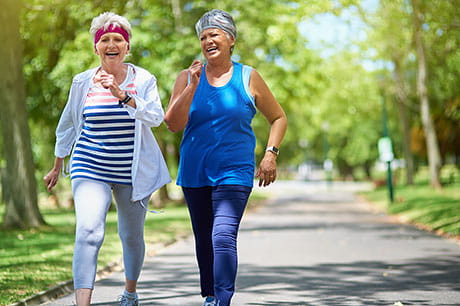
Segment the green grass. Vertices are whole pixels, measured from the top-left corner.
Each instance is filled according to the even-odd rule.
[[[429,186],[428,180],[423,178],[418,177],[415,184],[411,186],[407,185],[396,185],[394,191],[394,202],[389,204],[388,195],[388,190],[386,186],[382,187],[370,192],[362,193],[366,198],[388,213],[399,215],[410,222],[420,225],[428,229],[453,236],[460,236],[460,181],[458,177],[453,180],[451,176],[442,181],[450,183],[443,185],[442,190],[436,190]]]
[[[74,236],[74,226],[75,222],[73,210],[66,210],[49,209],[41,211],[49,226],[31,230],[2,230],[0,238],[0,305],[8,305],[47,289],[60,282],[70,280],[72,276],[71,267],[72,263]],[[145,235],[147,251],[158,243],[170,243],[178,237],[190,234],[190,223],[186,206],[167,206],[162,214],[147,214],[145,226]],[[107,217],[105,239],[99,254],[98,269],[121,258],[121,245],[117,232],[116,212],[110,211]]]
[[[72,263],[75,219],[73,209],[40,209],[49,226],[30,230],[0,230],[0,305],[6,305],[17,302],[72,278]],[[156,214],[147,213],[145,225],[145,236],[147,252],[155,251],[155,247],[159,244],[168,244],[191,233],[188,211],[185,205],[172,203],[164,208],[164,213]],[[121,257],[121,244],[117,232],[117,219],[115,211],[110,211],[107,215],[105,240],[99,253],[98,268],[100,269],[111,263],[118,261]],[[256,207],[265,199],[264,195],[253,192],[248,203],[248,210]],[[3,215],[4,206],[0,206],[0,215]]]

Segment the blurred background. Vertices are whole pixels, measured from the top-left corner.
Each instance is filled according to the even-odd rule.
[[[233,59],[257,68],[288,115],[289,127],[280,151],[279,165],[280,179],[323,180],[369,180],[380,186],[388,182],[388,170],[392,171],[392,183],[412,184],[419,171],[426,171],[431,186],[438,189],[449,182],[441,178],[456,179],[460,162],[460,4],[458,0],[410,1],[404,0],[311,0],[307,1],[247,0],[188,1],[182,0],[71,0],[28,0],[18,1],[2,0],[3,45],[1,73],[2,110],[1,121],[0,155],[3,225],[7,227],[32,227],[41,224],[40,205],[71,205],[68,180],[63,179],[51,196],[46,192],[41,179],[53,165],[54,131],[66,101],[72,78],[75,74],[99,64],[99,58],[94,54],[89,29],[92,18],[107,10],[126,16],[132,24],[133,30],[131,53],[127,61],[145,67],[157,77],[163,106],[167,107],[174,81],[178,73],[200,55],[200,48],[194,29],[195,22],[206,11],[213,8],[225,9],[234,16],[239,32]],[[172,176],[176,174],[181,135],[169,133],[164,125],[154,131],[167,160]],[[257,161],[263,155],[268,133],[265,117],[257,115],[253,123],[257,138]],[[156,206],[171,198],[170,185],[156,195]],[[383,137],[386,142],[378,146]]]
[[[51,194],[46,191],[42,178],[53,167],[54,157],[55,127],[66,102],[73,75],[99,64],[89,32],[91,19],[103,12],[111,11],[129,18],[133,29],[130,54],[126,61],[146,68],[157,77],[163,108],[167,107],[176,75],[200,55],[200,47],[193,25],[205,11],[216,8],[231,12],[236,22],[239,35],[232,59],[257,68],[288,115],[289,127],[280,149],[278,179],[331,184],[340,181],[370,182],[376,190],[366,196],[373,201],[396,203],[387,206],[389,214],[407,212],[408,220],[414,220],[444,233],[460,235],[460,0],[195,0],[0,0],[0,94],[0,175],[0,305],[7,305],[46,289],[54,284],[71,278],[74,220],[69,178],[62,178]],[[166,213],[148,217],[146,224],[147,244],[167,243],[191,232],[188,215],[179,190],[173,181],[153,195],[151,207],[169,207]],[[172,134],[162,125],[153,131],[165,155],[173,180],[176,175],[181,134]],[[119,240],[116,236],[116,214],[110,211],[107,222],[106,241],[99,260],[102,267],[120,256]],[[264,117],[258,114],[252,123],[257,137],[256,157],[258,163],[264,153],[268,135],[268,126]]]

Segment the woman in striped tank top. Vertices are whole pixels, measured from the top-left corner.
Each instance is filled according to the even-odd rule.
[[[90,31],[94,40],[94,49],[101,62],[100,67],[88,70],[74,77],[67,103],[62,114],[56,132],[55,161],[54,168],[43,178],[49,192],[56,185],[66,156],[70,155],[70,172],[76,217],[76,236],[73,263],[73,274],[77,305],[90,305],[97,267],[98,253],[103,241],[106,215],[112,200],[112,192],[117,205],[119,235],[122,242],[126,281],[124,291],[120,298],[120,305],[139,305],[136,290],[137,281],[143,264],[145,249],[143,231],[147,202],[154,191],[170,181],[168,171],[159,147],[150,128],[159,126],[163,120],[164,114],[159,96],[155,77],[144,69],[124,62],[130,48],[131,27],[127,19],[108,11],[93,19]]]

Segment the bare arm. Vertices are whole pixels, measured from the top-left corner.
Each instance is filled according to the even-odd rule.
[[[266,118],[270,125],[270,132],[267,147],[276,146],[274,147],[279,147],[285,134],[287,127],[287,118],[280,104],[276,100],[265,82],[257,71],[253,70],[251,74],[250,85],[250,90],[255,98],[257,108]],[[259,186],[266,186],[275,181],[277,173],[276,172],[276,162],[277,156],[274,152],[266,152],[257,169],[256,175],[259,179]]]
[[[168,108],[165,114],[164,120],[166,123],[169,130],[173,132],[178,132],[183,130],[187,124],[188,120],[189,111],[196,89],[198,86],[200,79],[202,67],[202,62],[196,59],[187,70],[183,70],[178,76],[175,83]],[[190,83],[187,81],[190,75]]]

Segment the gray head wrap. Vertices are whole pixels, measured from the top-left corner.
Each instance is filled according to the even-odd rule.
[[[224,31],[230,35],[231,35],[235,40],[237,36],[237,32],[235,24],[230,14],[222,10],[214,9],[214,10],[206,12],[198,21],[195,26],[198,37],[203,30],[210,28],[218,28]]]

